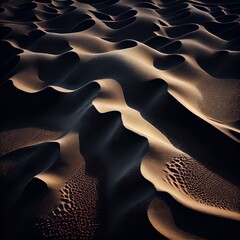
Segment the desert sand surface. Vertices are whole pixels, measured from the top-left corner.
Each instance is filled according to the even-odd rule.
[[[61,0],[2,0],[0,4],[0,240],[45,240],[89,239],[106,240],[165,240],[240,239],[240,91],[240,2],[235,0]]]

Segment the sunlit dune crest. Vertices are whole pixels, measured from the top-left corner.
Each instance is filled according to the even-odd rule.
[[[133,239],[146,240],[171,239],[175,240],[198,239],[239,239],[240,203],[239,165],[240,119],[240,3],[236,0],[229,1],[219,0],[67,0],[5,0],[0,3],[0,190],[0,239],[6,240],[23,239],[91,239],[108,240]]]

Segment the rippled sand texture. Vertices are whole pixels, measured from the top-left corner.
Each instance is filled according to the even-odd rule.
[[[117,240],[122,239],[156,240],[161,239],[240,239],[240,187],[239,183],[240,100],[240,5],[237,1],[171,0],[38,0],[34,1],[24,0],[2,1],[0,8],[0,201],[0,239],[87,239]]]

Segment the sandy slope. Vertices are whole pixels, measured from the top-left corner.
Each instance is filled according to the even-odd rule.
[[[237,1],[163,0],[68,0],[64,1],[54,0],[18,1],[4,1],[0,6],[0,146],[0,239],[9,239],[177,239],[239,239],[240,201],[239,173],[240,71],[240,5]]]

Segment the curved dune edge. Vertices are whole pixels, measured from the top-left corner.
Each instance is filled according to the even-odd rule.
[[[172,186],[167,182],[166,177],[169,177],[170,173],[165,170],[170,161],[167,159],[171,159],[174,157],[178,158],[179,155],[187,159],[185,153],[175,147],[164,137],[160,135],[161,133],[142,118],[138,112],[128,107],[125,101],[120,85],[115,80],[97,80],[101,87],[100,94],[92,101],[97,110],[103,113],[111,111],[117,111],[121,112],[121,116],[124,126],[128,129],[138,134],[147,138],[149,143],[149,151],[142,161],[141,168],[141,172],[145,178],[152,182],[158,191],[164,191],[169,193],[176,199],[183,204],[189,207],[199,211],[233,219],[240,220],[240,213],[237,212],[239,204],[240,189],[221,179],[221,176],[213,175],[212,183],[217,182],[216,186],[208,192],[204,193],[204,189],[200,189],[203,191],[203,195],[206,194],[205,199],[200,200],[195,198],[190,194],[178,189],[172,184]],[[209,198],[208,194],[211,194],[214,188],[219,188],[226,187],[220,190],[220,192],[215,194],[215,199],[219,196],[223,196],[223,202],[219,203],[219,207],[211,206],[212,202],[206,203]],[[204,170],[194,173],[199,175],[195,183],[188,182],[195,185],[201,180],[202,174],[206,174],[205,182],[202,184],[211,184],[208,182],[211,178],[211,172],[206,169],[196,162],[196,166],[198,166]],[[234,205],[227,209],[224,205],[225,201],[228,201],[229,194],[225,195],[227,189],[233,189],[233,199],[230,199],[230,203],[233,200]],[[179,165],[178,164],[175,171],[179,169]],[[176,184],[179,184],[177,178],[176,179]],[[185,185],[187,190],[189,186]],[[187,174],[191,175],[191,171]],[[232,208],[231,207],[235,208],[235,212]]]
[[[139,239],[143,238],[160,239],[193,239],[238,238],[236,222],[240,220],[240,193],[237,162],[239,155],[240,129],[239,66],[240,4],[233,1],[179,1],[81,0],[39,0],[31,2],[27,0],[5,0],[0,7],[0,106],[1,110],[0,125],[0,192],[4,193],[0,200],[0,238],[4,240],[17,238],[32,239],[38,234],[39,239],[64,239],[73,238],[94,239],[100,236],[104,239]],[[189,230],[178,223],[170,205],[159,197],[157,191],[170,193],[174,201],[193,211],[194,220],[200,219],[199,214],[210,216],[226,223],[226,229],[216,233],[189,225]]]
[[[199,67],[194,59],[185,56],[185,62],[181,63],[180,66],[173,66],[176,70],[169,69],[168,73],[162,72],[166,69],[153,69],[151,65],[155,64],[151,58],[157,58],[159,54],[154,50],[147,48],[139,43],[139,46],[128,49],[115,51],[111,50],[108,43],[103,42],[106,50],[110,52],[109,54],[104,54],[106,57],[102,59],[107,64],[107,58],[115,58],[117,57],[128,64],[134,69],[138,67],[143,70],[144,75],[148,72],[152,74],[146,78],[162,78],[169,84],[169,92],[182,104],[193,113],[215,127],[235,140],[240,141],[230,132],[233,131],[239,133],[239,129],[233,125],[239,113],[237,112],[231,112],[227,109],[228,103],[227,101],[222,107],[224,107],[226,111],[222,117],[224,120],[218,119],[223,113],[221,112],[214,113],[211,107],[212,103],[218,104],[219,98],[223,88],[225,89],[225,94],[229,92],[229,100],[225,99],[231,104],[239,104],[233,102],[239,87],[239,81],[228,79],[228,84],[210,76]],[[15,86],[23,91],[32,92],[36,92],[50,86],[59,91],[64,92],[70,92],[76,90],[69,89],[68,86],[61,86],[61,83],[49,83],[46,85],[42,82],[34,69],[35,68],[33,58],[40,57],[44,60],[47,57],[42,54],[36,54],[26,51],[26,53],[21,54],[22,64],[19,68],[26,68],[26,70],[18,72],[12,79]],[[99,56],[94,54],[89,55],[89,51],[79,49],[77,46],[73,45],[76,52],[71,52],[77,56],[82,56],[88,60]],[[193,75],[192,78],[202,78],[201,85],[193,82],[184,75],[181,73],[186,71],[190,71]],[[89,38],[87,43],[85,39],[83,42],[79,41],[78,44],[91,45],[92,38]],[[74,70],[73,75],[74,75],[83,70],[81,67]],[[99,46],[99,40],[93,40],[92,45]],[[209,91],[201,91],[208,84]],[[215,96],[212,95],[211,87],[215,88]],[[26,78],[26,74],[29,75],[29,71],[31,71],[31,78]],[[207,101],[207,100],[211,93],[212,102]],[[231,116],[234,119],[230,120],[224,118]],[[167,61],[161,56],[160,61]],[[125,50],[129,54],[126,59]],[[64,80],[69,74],[69,73],[62,79]],[[207,102],[206,106],[203,105],[206,100]],[[136,63],[132,65],[131,60]],[[185,44],[190,44],[187,40]],[[142,57],[144,60],[139,61]],[[197,51],[197,49],[193,49],[193,51]],[[173,59],[173,61],[177,61],[177,59]],[[229,85],[231,81],[233,85]],[[30,58],[33,63],[30,63]],[[31,70],[30,65],[33,65]],[[28,68],[24,66],[28,65]],[[96,72],[96,78],[98,73]],[[89,46],[87,50],[91,47]],[[209,104],[210,106],[206,108]],[[99,60],[101,59],[100,55]]]
[[[140,46],[136,49],[127,49],[129,55],[126,59],[124,52],[120,50],[116,52],[116,56],[111,53],[108,57],[115,57],[117,56],[133,66],[131,67],[136,69],[136,64],[135,65],[130,64],[131,59],[136,62],[138,66],[146,72],[152,72],[151,77],[154,78],[162,78],[169,84],[169,92],[182,104],[193,113],[215,127],[235,140],[240,141],[230,132],[233,131],[239,133],[239,129],[233,125],[234,123],[223,122],[222,120],[212,117],[213,111],[209,112],[210,106],[208,109],[204,109],[204,103],[200,102],[209,97],[206,95],[203,99],[202,93],[207,94],[207,91],[202,92],[200,88],[193,83],[185,80],[187,80],[185,76],[181,76],[181,72],[177,71],[165,73],[156,69],[154,71],[150,70],[152,63],[148,61],[157,53],[150,49],[145,49],[145,46]],[[195,78],[201,78],[205,75],[202,81],[202,85],[208,84],[208,88],[211,87],[208,82],[215,82],[211,86],[215,87],[216,95],[216,100],[220,95],[223,87],[229,94],[229,101],[233,101],[239,87],[239,81],[229,79],[228,82],[232,82],[232,86],[219,82],[219,80],[207,75],[196,64],[193,59],[187,59],[190,61],[180,68],[186,68],[182,71],[195,71]],[[12,80],[15,86],[20,89],[27,92],[37,92],[49,86],[61,92],[66,92],[77,91],[69,89],[67,86],[55,85],[50,84],[46,86],[39,78],[38,76],[34,77],[37,73],[32,72],[31,77],[26,82],[26,76],[24,72],[22,72],[13,76]],[[32,54],[28,53],[29,54],[21,54],[23,63],[27,58],[28,60]],[[227,101],[225,107],[228,114],[234,114],[235,119],[239,113],[230,112],[227,109]],[[75,48],[79,55],[85,54],[85,49],[83,53],[79,48]],[[144,58],[145,61],[137,62],[136,57]],[[24,65],[30,65],[29,60],[27,61]],[[195,70],[189,68],[189,64],[193,64],[191,67]],[[89,59],[88,52],[85,58]],[[213,101],[214,105],[219,103]],[[29,74],[30,68],[26,74]],[[218,84],[216,89],[215,83]],[[145,54],[149,52],[149,56]],[[215,96],[211,96],[212,100]],[[92,43],[95,45],[99,43]],[[211,102],[207,103],[211,105]]]
[[[54,209],[51,211],[47,210],[41,213],[42,216],[37,217],[35,225],[40,237],[44,235],[47,238],[62,239],[70,237],[74,239],[78,238],[93,239],[100,226],[99,222],[97,221],[98,207],[98,185],[97,180],[86,174],[86,168],[84,160],[79,151],[78,135],[73,133],[59,140],[62,150],[61,155],[62,161],[66,162],[69,165],[67,169],[55,171],[52,174],[50,170],[40,174],[37,177],[47,183],[50,189],[54,191],[53,199],[49,199],[52,203],[55,202],[52,206],[47,208]],[[53,206],[58,204],[57,209]]]
[[[151,223],[154,227],[166,237],[169,239],[177,240],[178,239],[184,239],[188,240],[192,239],[201,240],[206,239],[185,232],[177,227],[174,222],[174,219],[168,206],[164,201],[157,198],[154,198],[150,204],[149,207],[148,212],[148,216]]]

